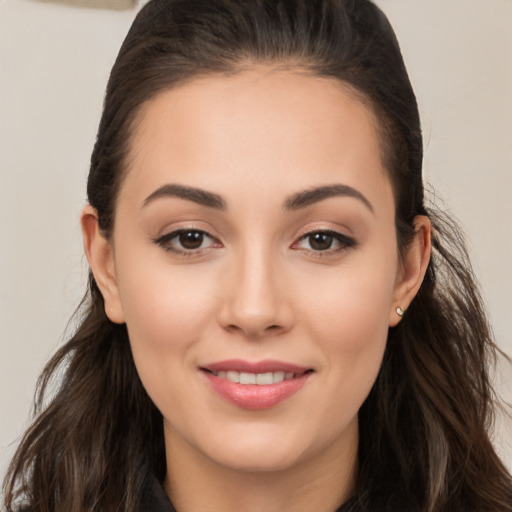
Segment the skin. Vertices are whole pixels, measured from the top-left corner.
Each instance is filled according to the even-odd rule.
[[[398,255],[394,218],[395,205],[389,177],[382,163],[381,145],[372,112],[343,84],[294,72],[259,68],[228,77],[208,76],[163,93],[144,106],[131,141],[128,169],[119,194],[113,237],[107,241],[98,231],[97,214],[89,205],[81,215],[85,249],[111,321],[127,324],[136,366],[146,390],[163,415],[168,466],[165,488],[179,512],[202,510],[333,511],[353,493],[358,441],[358,411],[378,375],[389,329],[400,321],[395,308],[407,309],[423,279],[430,252],[430,224],[424,216],[416,219],[416,235],[405,254]],[[301,389],[279,405],[262,410],[248,410],[229,403],[211,389],[199,368],[208,363],[234,358],[255,362],[272,358],[314,369]],[[283,207],[292,194],[334,183],[354,188],[369,204],[359,197],[336,195],[295,210]],[[222,210],[170,195],[146,199],[166,183],[197,188],[219,195],[227,206]],[[181,253],[178,237],[161,237],[178,229],[207,232],[200,248]],[[329,230],[343,235],[322,251],[308,233]]]

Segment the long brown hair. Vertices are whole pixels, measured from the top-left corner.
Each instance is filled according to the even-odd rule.
[[[433,223],[433,254],[423,284],[401,323],[390,331],[380,375],[360,411],[360,440],[356,495],[361,511],[512,511],[512,479],[492,447],[488,433],[496,406],[488,370],[497,354],[460,233],[448,217],[426,207],[422,177],[422,137],[416,100],[393,31],[383,13],[368,0],[152,0],[141,10],[123,44],[111,74],[88,180],[88,201],[97,211],[103,236],[111,236],[130,137],[142,105],[163,91],[205,74],[237,72],[256,63],[287,65],[318,76],[335,78],[352,86],[377,115],[384,150],[382,155],[395,192],[397,237],[402,251],[412,236],[415,215],[428,215]],[[136,372],[125,326],[111,323],[105,314],[103,299],[91,275],[87,293],[78,313],[81,319],[78,329],[46,366],[39,382],[35,408],[36,418],[21,442],[5,481],[5,501],[8,512],[28,507],[33,512],[135,511],[147,470],[162,479],[165,473],[162,417],[145,392]],[[47,401],[50,381],[62,373],[58,388]]]

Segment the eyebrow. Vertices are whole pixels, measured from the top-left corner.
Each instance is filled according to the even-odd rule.
[[[342,184],[333,184],[313,188],[294,194],[287,199],[284,204],[284,208],[287,210],[296,210],[304,208],[321,201],[332,197],[336,197],[340,196],[345,197],[351,197],[359,200],[374,214],[374,208],[368,199],[360,192],[356,189],[350,186]]]
[[[374,214],[373,206],[365,196],[356,189],[350,186],[342,184],[333,184],[313,188],[293,194],[287,198],[284,204],[284,209],[293,211],[305,208],[323,200],[333,197],[351,197],[359,200]],[[220,195],[201,189],[193,187],[175,184],[166,184],[153,192],[143,201],[143,207],[157,199],[168,197],[175,197],[193,202],[203,206],[219,210],[227,210],[227,203]]]
[[[193,187],[174,184],[166,184],[153,192],[144,200],[143,205],[144,207],[155,200],[160,198],[169,197],[175,197],[186,200],[211,208],[221,210],[225,210],[227,206],[225,201],[217,194]]]

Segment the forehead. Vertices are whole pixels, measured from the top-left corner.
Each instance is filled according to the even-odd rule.
[[[319,182],[336,182],[338,171],[352,169],[352,175],[363,174],[369,169],[380,170],[379,182],[387,178],[383,170],[381,145],[374,113],[354,90],[338,80],[311,76],[300,72],[261,68],[241,72],[231,76],[211,75],[202,77],[161,93],[143,106],[137,118],[131,137],[126,179],[133,189],[149,193],[163,182],[186,179],[187,184],[215,189],[226,185],[226,180],[257,190],[264,181],[273,180],[275,188],[297,179],[297,187],[308,186],[307,180],[315,179]]]

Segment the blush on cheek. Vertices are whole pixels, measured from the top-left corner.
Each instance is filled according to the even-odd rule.
[[[344,297],[327,304],[316,302],[315,327],[323,331],[319,335],[328,345],[329,350],[342,350],[348,353],[352,352],[356,353],[367,348],[371,350],[373,346],[385,344],[387,338],[388,328],[388,306],[387,301],[378,301],[366,300],[354,301],[349,297]],[[370,296],[366,294],[362,296]]]

